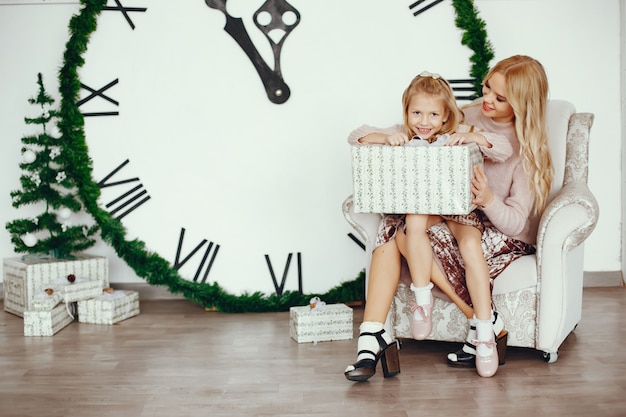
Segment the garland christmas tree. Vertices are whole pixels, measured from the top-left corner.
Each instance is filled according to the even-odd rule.
[[[31,104],[38,106],[39,115],[33,118],[25,117],[25,124],[39,126],[42,132],[22,137],[22,156],[23,162],[19,164],[23,172],[20,178],[22,189],[11,192],[12,205],[17,208],[28,205],[44,205],[44,212],[34,217],[17,219],[6,224],[16,251],[20,253],[36,254],[58,258],[67,258],[92,246],[96,242],[92,237],[97,230],[97,226],[73,225],[71,221],[72,214],[81,210],[82,206],[75,194],[76,187],[72,177],[67,175],[66,170],[67,162],[61,140],[48,132],[48,126],[52,126],[59,113],[52,108],[54,100],[45,90],[41,73],[39,72],[37,81],[39,88],[38,94],[27,101]]]

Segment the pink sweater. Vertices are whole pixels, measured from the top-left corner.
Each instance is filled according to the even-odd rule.
[[[513,123],[496,123],[491,119],[483,116],[479,106],[471,106],[463,109],[465,116],[465,125],[474,126],[476,130],[481,132],[492,145],[492,148],[480,147],[486,158],[484,162],[484,168],[494,199],[490,204],[482,209],[494,226],[503,233],[508,236],[533,245],[536,239],[536,230],[531,227],[531,213],[534,203],[534,192],[530,188],[528,182],[528,176],[523,167],[520,155],[520,147],[516,137]],[[402,125],[397,125],[382,129],[364,125],[351,132],[347,141],[352,145],[360,145],[359,139],[372,132],[378,132],[390,134],[404,129]],[[461,126],[458,131],[466,131],[465,127]],[[510,146],[506,146],[503,140],[509,142]]]

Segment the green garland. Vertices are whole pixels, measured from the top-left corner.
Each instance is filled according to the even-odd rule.
[[[101,189],[92,178],[92,162],[88,154],[84,129],[84,118],[77,105],[80,88],[78,70],[84,63],[83,55],[86,51],[90,36],[97,29],[97,18],[108,0],[80,0],[83,7],[79,14],[73,16],[69,24],[70,37],[66,45],[62,66],[59,72],[59,86],[61,101],[58,124],[68,161],[67,175],[72,177],[77,184],[79,197],[86,210],[100,227],[102,239],[113,247],[119,257],[125,261],[139,276],[145,278],[150,285],[166,286],[172,294],[182,294],[186,298],[202,306],[224,312],[258,312],[285,311],[295,305],[307,305],[313,294],[305,295],[295,291],[288,291],[279,296],[274,294],[268,296],[258,292],[236,296],[227,293],[217,283],[201,284],[183,279],[171,265],[157,254],[146,249],[145,243],[139,240],[127,240],[123,225],[97,204]],[[361,271],[357,278],[334,288],[323,294],[315,294],[328,303],[363,300],[365,273]],[[462,17],[463,27],[476,28],[484,35],[484,24],[477,24],[472,1],[453,1],[457,12],[457,24],[461,27],[459,22]],[[463,44],[469,43],[474,29],[467,29],[467,33],[463,38]],[[471,62],[481,62],[489,55],[484,53]],[[471,4],[472,13],[460,8]],[[478,78],[478,70],[473,70],[472,75]],[[486,46],[483,35],[483,42],[476,44]],[[472,42],[471,49],[478,47]]]
[[[490,42],[487,38],[485,27],[485,22],[480,18],[472,0],[452,0],[456,15],[455,23],[458,28],[464,31],[461,42],[464,45],[470,48],[474,53],[470,58],[472,65],[470,72],[470,76],[474,79],[474,87],[477,97],[482,96],[482,83],[489,70],[490,62],[494,56],[494,52]]]

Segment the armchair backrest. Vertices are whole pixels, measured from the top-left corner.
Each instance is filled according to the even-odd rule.
[[[552,161],[554,168],[554,177],[548,199],[548,203],[553,199],[555,195],[563,186],[567,152],[567,137],[570,118],[576,111],[573,105],[569,102],[562,100],[549,100],[547,110],[547,126],[549,138],[549,144]]]

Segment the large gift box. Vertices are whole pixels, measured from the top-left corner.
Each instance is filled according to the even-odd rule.
[[[354,211],[358,213],[373,213],[404,214],[408,213],[429,214],[467,214],[476,208],[472,203],[471,182],[474,167],[482,165],[483,157],[476,143],[456,146],[409,146],[363,145],[352,147],[353,191]]]
[[[4,311],[23,317],[24,311],[32,309],[33,296],[51,285],[57,279],[66,277],[71,274],[86,280],[100,281],[100,288],[108,286],[109,275],[108,270],[108,261],[106,257],[79,254],[73,259],[46,259],[17,257],[3,259]]]
[[[67,304],[60,303],[50,310],[27,310],[23,312],[24,322],[24,336],[52,336],[59,331],[74,321],[74,317],[70,314]]]
[[[137,291],[125,291],[115,290],[111,292],[103,292],[93,299],[78,301],[78,318],[80,323],[105,324],[113,324],[134,316],[138,315],[140,311],[139,304],[139,297]]]
[[[310,306],[304,306],[290,307],[290,335],[297,343],[340,340],[347,340],[353,338],[353,310],[344,304],[330,304],[328,305],[321,305],[314,308]]]

